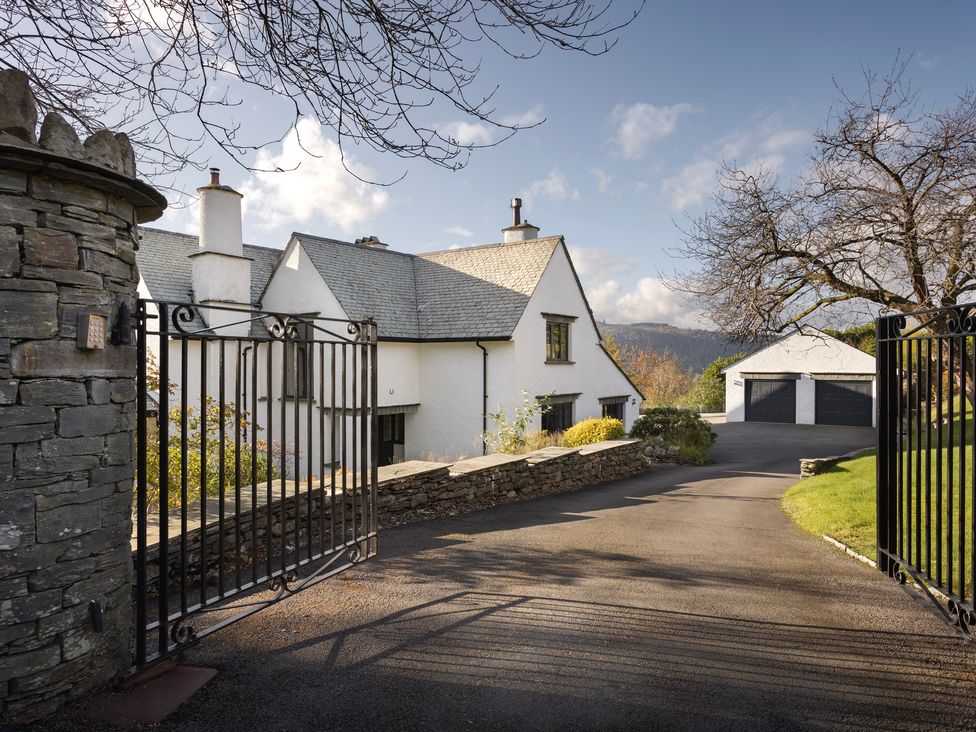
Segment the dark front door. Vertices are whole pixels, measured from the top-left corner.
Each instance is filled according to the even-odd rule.
[[[404,413],[399,414],[379,415],[379,466],[389,465],[402,458],[404,439]]]
[[[873,399],[872,398],[872,381],[848,381],[838,380],[834,381],[818,380],[816,384],[816,423],[827,425],[872,426]]]
[[[745,383],[746,395],[746,404],[745,417],[747,421],[787,423],[796,423],[796,380],[771,380],[747,379]]]

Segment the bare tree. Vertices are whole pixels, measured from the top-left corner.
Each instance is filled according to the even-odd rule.
[[[976,94],[968,89],[950,109],[931,111],[921,109],[917,97],[905,79],[905,63],[899,62],[886,77],[866,73],[866,93],[856,99],[844,93],[816,138],[809,169],[793,184],[784,185],[769,171],[727,166],[709,212],[692,220],[678,253],[698,262],[700,269],[681,274],[673,285],[697,297],[718,326],[739,340],[751,340],[798,325],[816,314],[859,311],[871,313],[884,309],[910,314],[927,308],[958,305],[976,291]]]
[[[641,8],[614,13],[613,0],[436,0],[394,0],[384,3],[361,0],[0,0],[0,67],[15,67],[29,73],[41,110],[60,112],[89,133],[109,124],[128,131],[146,168],[177,169],[193,161],[194,150],[210,139],[239,161],[270,140],[251,138],[254,114],[239,106],[245,93],[260,94],[263,110],[269,100],[285,100],[289,113],[277,141],[305,115],[333,129],[340,146],[351,141],[407,158],[421,158],[452,169],[464,166],[471,149],[497,143],[521,127],[491,107],[496,87],[480,95],[474,85],[480,70],[479,45],[491,45],[516,58],[529,58],[548,46],[596,55],[609,51],[619,30],[633,20]],[[497,135],[491,142],[458,140],[436,121],[446,109],[492,128]]]

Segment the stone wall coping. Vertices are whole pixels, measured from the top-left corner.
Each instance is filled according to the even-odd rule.
[[[378,468],[378,482],[381,484],[396,480],[400,480],[407,477],[411,477],[449,468],[451,464],[418,460],[412,460]]]
[[[6,168],[44,174],[62,181],[72,181],[121,198],[134,205],[137,222],[142,223],[158,219],[167,205],[165,197],[146,183],[90,162],[58,154],[34,146],[0,143],[0,165]]]
[[[641,440],[633,439],[622,439],[620,440],[608,440],[590,444],[578,448],[581,455],[585,455],[614,449],[625,445],[639,443]]]
[[[265,511],[268,500],[268,482],[257,483],[257,490],[253,492],[251,483],[240,486],[240,509],[243,517],[249,517],[253,506],[256,511]],[[273,506],[281,499],[283,490],[286,499],[293,498],[297,494],[304,498],[309,492],[307,480],[275,479],[271,482],[271,502]],[[208,495],[206,502],[207,532],[217,528],[221,502],[219,495]],[[187,533],[199,532],[202,521],[201,501],[197,500],[187,505]],[[152,548],[159,544],[160,522],[160,514],[157,512],[147,515],[147,546]],[[170,508],[167,519],[168,535],[171,542],[182,534],[182,518],[179,509]],[[226,516],[233,516],[237,508],[236,488],[228,487],[224,494],[224,511]],[[322,481],[315,480],[312,484],[312,494],[317,496],[320,490],[324,490],[326,499],[331,499],[331,485],[328,480]],[[134,552],[137,545],[136,527],[134,519],[133,524],[133,531],[130,541],[131,547]],[[345,494],[338,486],[335,492],[336,500],[341,500]],[[256,502],[251,501],[256,496]]]
[[[485,455],[476,457],[456,462],[450,465],[450,474],[455,475],[470,474],[500,466],[517,462],[522,462],[526,460],[526,455],[516,455],[500,453],[492,453]]]
[[[547,447],[529,453],[524,456],[526,460],[530,465],[534,465],[556,459],[559,459],[578,452],[578,448],[552,447]]]

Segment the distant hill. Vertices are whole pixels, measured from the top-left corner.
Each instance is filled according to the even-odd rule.
[[[667,351],[681,358],[686,367],[696,373],[700,373],[707,365],[719,357],[731,355],[741,351],[752,352],[759,349],[761,344],[745,344],[729,343],[723,335],[711,331],[682,328],[660,323],[644,323],[622,324],[598,323],[602,334],[611,334],[621,346],[632,346],[645,350],[660,352]]]

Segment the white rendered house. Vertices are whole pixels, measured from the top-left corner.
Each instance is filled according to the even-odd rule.
[[[812,327],[804,326],[801,330],[786,336],[723,370],[726,380],[726,422],[752,421],[863,426],[876,426],[876,358]]]
[[[185,302],[341,319],[375,318],[378,328],[378,408],[381,464],[406,459],[451,459],[483,453],[483,431],[495,427],[486,415],[502,407],[510,416],[523,398],[547,397],[549,409],[533,428],[560,431],[585,418],[608,415],[620,418],[628,429],[639,413],[642,395],[607,354],[562,236],[537,237],[538,228],[520,220],[518,199],[513,199],[514,223],[503,231],[503,242],[416,255],[395,251],[371,236],[352,243],[300,233],[293,234],[283,250],[245,245],[241,243],[240,194],[220,184],[215,172],[210,185],[201,189],[201,233],[199,237],[143,227],[137,259],[141,274],[140,295],[158,301]],[[244,349],[234,368],[256,369],[257,399],[284,401],[285,420],[291,420],[289,399],[314,391],[321,364],[316,360],[307,374],[296,374],[299,384],[274,384],[269,396],[263,358]],[[177,385],[192,395],[200,394],[199,369],[187,368],[187,384]],[[314,436],[310,441],[315,464],[333,459]],[[246,336],[250,326],[240,325],[238,335]],[[190,352],[189,361],[200,360],[200,353]],[[158,338],[149,349],[159,352]],[[254,418],[260,426],[263,409]]]

